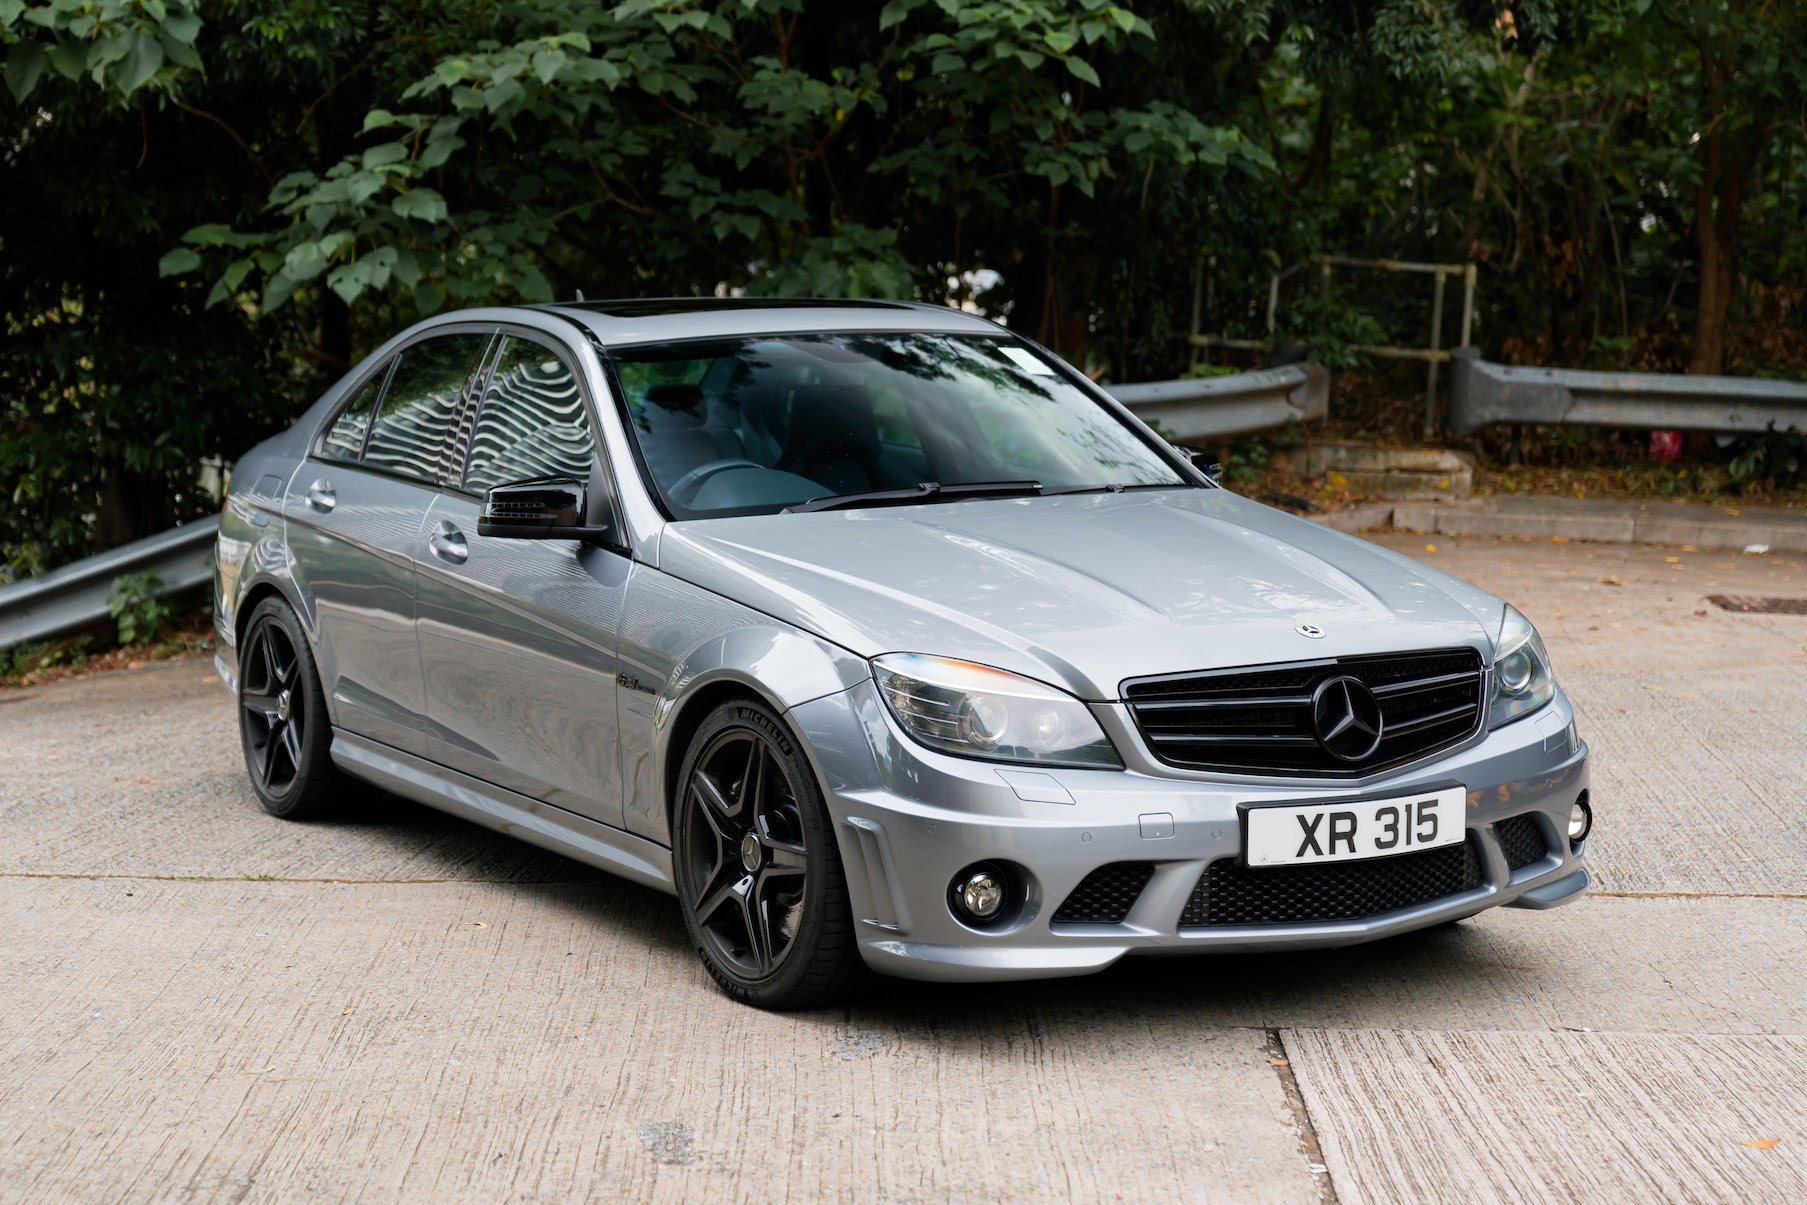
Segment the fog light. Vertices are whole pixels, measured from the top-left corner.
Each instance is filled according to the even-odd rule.
[[[1002,909],[1005,901],[1005,884],[1000,876],[987,869],[968,874],[959,885],[958,896],[961,907],[972,918],[979,921],[987,921],[996,917]]]
[[[1572,807],[1568,822],[1567,831],[1572,846],[1578,846],[1585,840],[1591,830],[1592,818],[1591,807],[1584,797],[1578,798]]]

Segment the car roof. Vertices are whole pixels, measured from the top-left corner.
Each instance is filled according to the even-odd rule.
[[[892,331],[1000,334],[1000,326],[988,320],[945,306],[910,301],[845,299],[699,298],[656,298],[573,302],[533,307],[586,326],[606,347],[706,338],[819,332]]]

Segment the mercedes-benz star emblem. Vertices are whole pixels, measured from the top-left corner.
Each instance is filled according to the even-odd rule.
[[[1324,630],[1315,624],[1303,623],[1296,626],[1295,631],[1302,636],[1315,639],[1324,637]]]
[[[1348,762],[1360,762],[1374,753],[1381,741],[1384,724],[1379,703],[1372,691],[1356,678],[1341,676],[1324,681],[1314,692],[1312,700],[1312,721],[1318,742],[1331,755]]]

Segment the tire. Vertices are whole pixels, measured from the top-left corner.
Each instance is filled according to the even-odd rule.
[[[266,813],[287,820],[313,819],[333,814],[358,787],[333,764],[330,757],[331,727],[314,658],[298,617],[286,601],[274,595],[259,602],[252,612],[239,645],[238,698],[242,748],[251,782]]]
[[[774,1010],[815,1008],[846,999],[868,974],[857,947],[852,912],[831,818],[814,774],[797,741],[769,708],[752,700],[734,700],[715,708],[697,729],[682,761],[673,818],[673,865],[684,922],[706,968],[726,994],[743,1003]]]

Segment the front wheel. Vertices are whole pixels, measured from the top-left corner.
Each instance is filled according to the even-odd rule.
[[[780,720],[766,706],[750,701],[733,701],[717,708],[702,722],[682,763],[674,819],[674,871],[686,926],[709,972],[727,994],[745,1003],[774,1010],[818,1007],[845,997],[863,978],[865,968],[857,948],[846,884],[826,804],[807,760]]]

